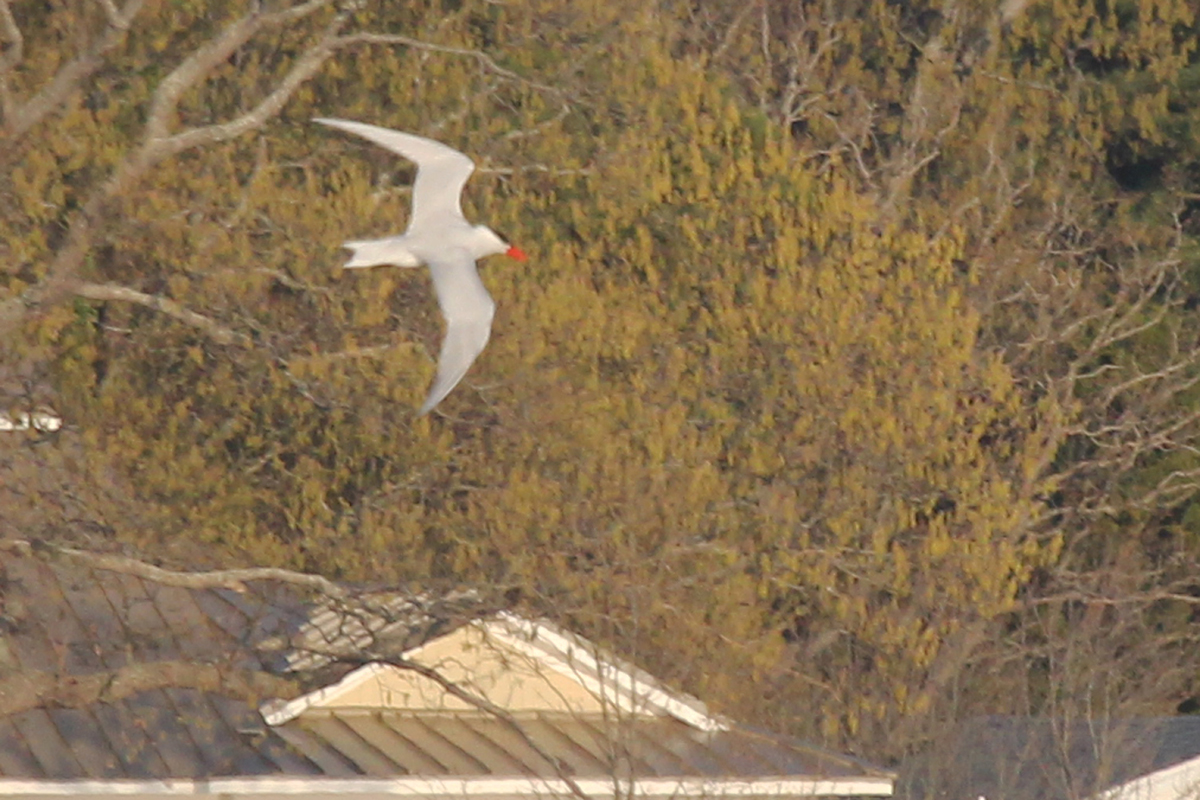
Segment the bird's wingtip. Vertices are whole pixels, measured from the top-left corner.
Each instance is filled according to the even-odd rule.
[[[418,417],[424,416],[430,413],[445,397],[449,392],[445,390],[435,380],[435,384],[430,390],[424,401],[416,413]]]

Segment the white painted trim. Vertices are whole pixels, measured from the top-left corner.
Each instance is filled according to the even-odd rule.
[[[767,778],[750,780],[660,779],[626,781],[598,778],[579,779],[570,784],[559,779],[501,778],[444,779],[411,777],[392,779],[268,778],[217,778],[206,780],[120,781],[50,781],[0,779],[0,795],[59,796],[156,796],[218,795],[222,796],[379,794],[404,797],[522,797],[573,796],[575,787],[590,799],[634,796],[647,798],[788,796],[793,797],[891,797],[893,790],[892,778],[809,779]]]
[[[731,727],[729,721],[709,715],[700,700],[670,692],[649,675],[639,676],[640,670],[611,658],[599,660],[589,650],[590,643],[580,637],[564,633],[551,624],[541,621],[531,621],[505,612],[484,623],[485,633],[539,661],[563,675],[580,683],[602,701],[609,701],[615,694],[617,710],[629,713],[657,711],[707,732],[725,731]],[[532,641],[541,638],[562,655],[532,646]]]
[[[1200,757],[1195,757],[1137,778],[1106,790],[1094,796],[1094,800],[1192,800],[1200,796]]]
[[[298,697],[281,705],[269,701],[261,705],[259,711],[267,725],[275,726],[291,721],[310,708],[323,705],[335,699],[346,692],[356,688],[371,678],[385,671],[396,668],[380,662],[373,662],[356,669],[347,674],[338,682]]]

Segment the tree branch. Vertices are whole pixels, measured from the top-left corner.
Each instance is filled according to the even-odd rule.
[[[301,586],[335,598],[349,597],[347,590],[322,576],[277,568],[253,568],[221,570],[202,572],[183,572],[164,569],[132,558],[91,552],[35,540],[0,540],[0,549],[27,553],[44,552],[77,560],[91,568],[131,575],[160,584],[195,589],[226,588],[240,591],[245,589],[244,582],[260,580],[273,580]]]
[[[338,15],[321,42],[308,51],[284,79],[282,85],[253,111],[231,122],[192,130],[172,136],[167,135],[169,119],[174,113],[180,96],[260,29],[300,18],[326,5],[332,0],[310,0],[294,8],[268,15],[250,15],[239,19],[173,71],[155,91],[142,145],[123,159],[106,181],[89,196],[81,211],[72,218],[64,244],[55,256],[43,280],[19,296],[0,304],[0,336],[13,328],[29,308],[56,301],[71,293],[73,280],[92,245],[93,227],[103,215],[105,205],[142,179],[151,169],[167,158],[184,150],[226,140],[261,126],[269,116],[277,112],[300,84],[314,73],[334,51],[331,45],[346,15]]]
[[[537,90],[553,94],[561,98],[566,98],[562,89],[526,78],[497,64],[490,56],[478,50],[431,43],[397,34],[381,34],[364,32],[341,37],[338,41],[338,47],[357,43],[401,45],[424,51],[474,58],[486,71]]]
[[[169,125],[184,92],[204,80],[211,71],[262,30],[302,18],[329,4],[330,0],[310,0],[298,6],[270,14],[252,14],[238,20],[229,26],[217,37],[194,52],[166,77],[155,91],[145,129],[146,141],[144,147],[163,151],[155,161],[195,147],[227,140],[259,127],[271,116],[278,111],[299,85],[311,77],[334,51],[337,32],[347,19],[346,14],[339,14],[331,24],[320,42],[305,52],[278,87],[252,111],[232,121],[192,129],[173,136],[168,135]]]
[[[100,284],[81,282],[73,287],[74,294],[87,299],[102,301],[118,301],[134,303],[156,310],[201,330],[220,345],[248,345],[251,339],[244,334],[225,327],[214,320],[191,310],[173,300],[157,295],[148,294],[126,287],[114,284]]]
[[[3,36],[4,49],[0,54],[0,121],[7,125],[12,113],[12,103],[6,75],[24,59],[24,39],[12,13],[9,0],[0,0],[0,32]]]
[[[4,123],[8,137],[13,140],[20,138],[62,104],[68,95],[103,65],[105,55],[123,42],[133,20],[144,4],[146,0],[130,0],[119,12],[111,2],[106,4],[105,9],[109,23],[102,34],[89,49],[61,68],[49,84],[11,114],[5,108]],[[18,55],[13,64],[20,62],[20,35],[12,18],[8,2],[4,0],[0,8],[0,21],[6,32],[16,31]],[[11,68],[6,59],[0,61],[0,78]]]
[[[252,13],[236,20],[186,58],[158,85],[150,100],[150,108],[141,143],[118,164],[105,182],[93,191],[69,223],[63,245],[56,252],[42,280],[19,296],[0,303],[0,337],[12,329],[30,309],[62,300],[72,294],[95,299],[128,301],[156,309],[204,331],[222,344],[246,343],[247,338],[170,300],[118,286],[83,282],[77,278],[109,201],[124,194],[163,161],[182,152],[226,141],[262,127],[339,49],[359,44],[393,44],[476,59],[484,68],[503,78],[564,97],[562,90],[532,81],[498,65],[493,59],[479,51],[433,44],[399,35],[364,33],[341,35],[340,31],[349,19],[349,12],[338,12],[318,41],[302,53],[275,89],[248,112],[228,121],[170,133],[181,97],[260,31],[303,18],[331,4],[332,0],[309,0],[293,7],[273,13]],[[128,23],[144,0],[130,0],[118,18]],[[9,0],[0,0],[0,12],[6,12]],[[64,70],[53,82],[66,81]],[[110,25],[109,31],[125,32],[118,26]],[[100,55],[112,46],[104,43]],[[106,8],[112,21],[114,10]]]

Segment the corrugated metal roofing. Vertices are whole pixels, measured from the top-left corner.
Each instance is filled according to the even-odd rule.
[[[339,776],[500,776],[553,778],[562,773],[572,777],[645,777],[758,778],[764,776],[819,776],[829,778],[886,774],[849,757],[742,728],[707,733],[671,717],[613,720],[599,715],[539,714],[508,720],[480,713],[436,714],[408,714],[385,711],[310,709],[297,719],[278,727],[278,734],[312,762],[335,765]]]
[[[161,584],[117,572],[89,569],[64,560],[51,561],[0,552],[0,669],[21,669],[72,675],[88,675],[133,664],[180,659],[212,663],[236,661],[262,670],[275,655],[260,645],[270,635],[298,629],[307,617],[307,599],[300,593],[272,581],[247,583],[242,592],[225,589],[194,590]]]
[[[284,739],[264,727],[251,706],[219,695],[188,689],[168,689],[139,693],[116,703],[96,703],[81,709],[37,708],[0,719],[0,778],[81,779],[163,779],[177,777],[195,778],[236,775],[321,775],[324,770],[289,747]]]
[[[888,775],[846,757],[739,728],[707,732],[671,716],[624,719],[615,727],[603,716],[541,714],[521,718],[518,725],[480,713],[410,713],[310,708],[284,725],[265,725],[256,697],[168,685],[56,706],[44,698],[13,695],[39,684],[29,676],[48,676],[55,686],[77,684],[91,677],[164,662],[210,666],[256,673],[322,667],[337,653],[354,654],[355,647],[395,653],[454,625],[477,599],[469,591],[446,597],[443,605],[428,597],[373,595],[311,608],[309,593],[275,581],[248,582],[242,590],[180,588],[113,571],[91,569],[66,559],[45,559],[0,549],[0,781],[151,780],[257,776],[266,779],[474,778],[655,777],[718,779],[794,776],[830,778]],[[560,659],[577,657],[551,648],[559,639],[527,640]]]
[[[66,559],[46,559],[0,550],[0,709],[19,709],[0,718],[0,777],[57,779],[202,777],[214,775],[321,774],[320,768],[294,752],[264,724],[256,705],[262,698],[239,698],[192,688],[157,688],[66,709],[27,695],[31,676],[47,676],[63,683],[137,666],[173,661],[247,671],[265,671],[278,657],[279,637],[287,639],[307,621],[309,602],[305,594],[277,582],[250,582],[240,592],[227,589],[189,589],[161,584],[118,572],[88,568]]]

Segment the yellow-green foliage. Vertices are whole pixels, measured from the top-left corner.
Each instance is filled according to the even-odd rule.
[[[1058,541],[1035,536],[1058,424],[1072,409],[1017,380],[1000,347],[981,345],[981,311],[968,299],[979,275],[960,268],[1027,212],[996,187],[1025,179],[996,173],[1025,163],[1041,204],[1055,202],[1063,174],[1084,172],[1082,153],[1110,127],[1135,125],[1153,138],[1162,91],[1122,107],[1111,86],[1081,90],[1072,107],[1043,87],[1070,71],[1062,64],[1013,58],[1023,48],[1053,54],[1088,31],[1099,48],[1119,48],[1104,17],[1075,3],[1044,3],[1012,24],[1012,43],[971,74],[961,128],[915,140],[947,149],[942,182],[901,196],[870,180],[840,125],[861,109],[847,83],[882,108],[904,101],[919,61],[891,23],[895,4],[868,3],[832,23],[836,44],[812,62],[810,138],[792,137],[744,86],[758,68],[764,104],[774,77],[751,27],[735,28],[715,58],[686,43],[672,4],[546,1],[514,4],[405,4],[361,11],[357,25],[491,52],[502,65],[562,92],[501,80],[471,59],[390,46],[347,50],[304,87],[265,132],[174,158],[121,198],[83,277],[167,296],[252,339],[251,346],[218,346],[199,329],[142,306],[118,303],[66,307],[31,321],[26,338],[55,352],[62,413],[82,430],[93,470],[127,479],[144,524],[115,534],[143,545],[191,540],[227,563],[274,563],[356,580],[455,580],[516,587],[537,612],[555,614],[729,709],[844,738],[877,721],[927,710],[926,683],[946,643],[968,622],[1008,612],[1031,571],[1056,557]],[[433,418],[413,418],[431,375],[441,324],[423,273],[396,269],[342,273],[339,242],[402,229],[409,169],[391,155],[308,123],[312,115],[342,116],[437,136],[489,165],[467,186],[467,215],[493,224],[532,255],[527,265],[493,260],[481,268],[499,307],[491,345]],[[10,297],[43,275],[62,222],[132,144],[155,81],[227,17],[223,5],[156,3],[111,67],[26,140],[3,187],[4,292]],[[228,118],[265,93],[324,19],[247,49],[181,108],[181,125]],[[35,43],[78,21],[72,8],[48,14],[33,27],[17,91],[32,91],[62,58]],[[880,163],[907,123],[896,115],[857,156]],[[801,653],[787,644],[798,631],[823,644]],[[1177,67],[1155,60],[1147,75],[1162,84]],[[1154,19],[1178,21],[1181,10],[1165,2]],[[1172,44],[1147,39],[1133,61]],[[719,57],[748,71],[727,75]]]

